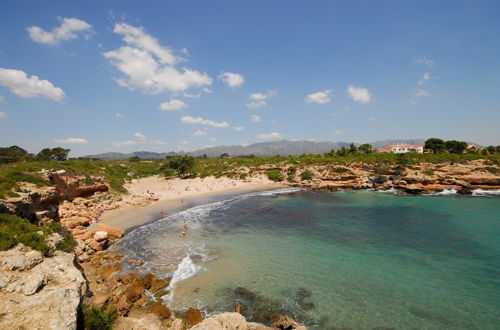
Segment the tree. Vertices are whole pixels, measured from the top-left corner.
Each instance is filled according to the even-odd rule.
[[[341,148],[337,150],[337,153],[336,151],[337,156],[343,157],[348,155],[349,151],[349,149],[348,149],[344,146],[341,147]]]
[[[500,153],[500,145],[498,147],[497,145],[495,149],[496,153]]]
[[[446,150],[450,153],[461,154],[467,149],[468,145],[468,143],[463,141],[451,140],[445,142],[445,146]]]
[[[58,147],[52,149],[48,148],[43,149],[36,155],[36,159],[42,161],[54,160],[63,161],[67,159],[68,154],[70,151],[70,149],[66,149]]]
[[[495,146],[491,145],[487,147],[487,149],[490,154],[494,154],[496,151],[496,150]]]
[[[358,153],[358,149],[354,143],[351,143],[349,147],[348,153],[354,155]]]
[[[168,160],[167,164],[163,166],[160,170],[164,170],[167,168],[173,169],[177,171],[180,175],[183,175],[191,173],[194,168],[195,164],[195,158],[190,156],[183,156],[181,157],[174,157]]]
[[[442,139],[436,138],[429,138],[429,139],[425,141],[424,149],[430,150],[434,152],[432,153],[440,153],[445,150],[445,143]]]
[[[367,143],[360,145],[358,149],[361,153],[362,152],[366,154],[369,154],[373,152],[373,148],[371,144]]]
[[[129,158],[129,162],[139,162],[140,160],[140,158],[139,157],[135,155],[136,156],[133,156]]]
[[[24,149],[17,146],[10,146],[12,147],[0,148],[0,164],[3,163],[8,163],[21,161],[26,160],[30,160],[33,156],[30,154]]]

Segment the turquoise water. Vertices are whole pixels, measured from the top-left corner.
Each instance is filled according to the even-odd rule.
[[[196,305],[210,313],[231,310],[238,301],[245,306],[247,318],[265,322],[269,312],[285,312],[314,329],[350,328],[355,329],[391,328],[402,329],[500,329],[500,197],[444,196],[403,196],[367,191],[329,193],[302,191],[284,194],[254,194],[192,209],[140,228],[127,236],[121,244],[122,251],[146,261],[143,269],[161,274],[174,274],[173,294],[165,298],[173,307],[181,309]],[[235,287],[243,287],[257,295],[254,299],[234,292]],[[182,222],[188,223],[188,234],[183,240],[177,237]]]

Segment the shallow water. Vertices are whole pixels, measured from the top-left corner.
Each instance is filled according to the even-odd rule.
[[[248,319],[261,320],[268,311],[286,312],[314,329],[345,328],[362,329],[382,328],[418,329],[499,329],[500,322],[500,198],[489,196],[458,196],[451,193],[445,196],[398,196],[370,191],[342,192],[335,193],[282,190],[277,192],[248,194],[225,201],[195,207],[130,232],[118,245],[122,252],[146,262],[140,269],[161,275],[174,274],[173,294],[164,298],[175,308],[201,307],[209,313],[233,310],[237,300],[246,306]],[[258,295],[252,298],[233,292],[236,287],[243,287]],[[178,238],[183,222],[189,227],[185,238]]]

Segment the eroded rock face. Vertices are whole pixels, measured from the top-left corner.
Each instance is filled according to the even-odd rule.
[[[0,252],[0,316],[0,329],[76,329],[77,323],[77,310],[82,297],[86,291],[86,281],[80,272],[74,265],[74,254],[70,253],[56,252],[53,258],[43,258],[40,253],[20,244],[11,250]]]

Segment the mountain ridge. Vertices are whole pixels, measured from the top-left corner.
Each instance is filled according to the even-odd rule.
[[[166,152],[136,151],[131,153],[109,152],[98,154],[84,156],[80,158],[92,158],[106,160],[126,160],[133,156],[137,156],[142,159],[163,159],[168,156],[174,156],[187,155],[196,157],[205,155],[210,158],[217,157],[225,153],[235,157],[244,155],[267,156],[279,155],[283,156],[298,155],[306,153],[317,154],[321,154],[329,151],[333,149],[336,150],[343,146],[347,147],[351,143],[341,141],[337,142],[323,141],[318,142],[302,140],[298,141],[284,140],[264,142],[255,143],[248,145],[233,145],[209,147],[187,152],[182,151],[178,152]],[[374,148],[378,148],[390,144],[402,143],[413,144],[423,144],[426,139],[389,139],[376,141],[371,143]]]

